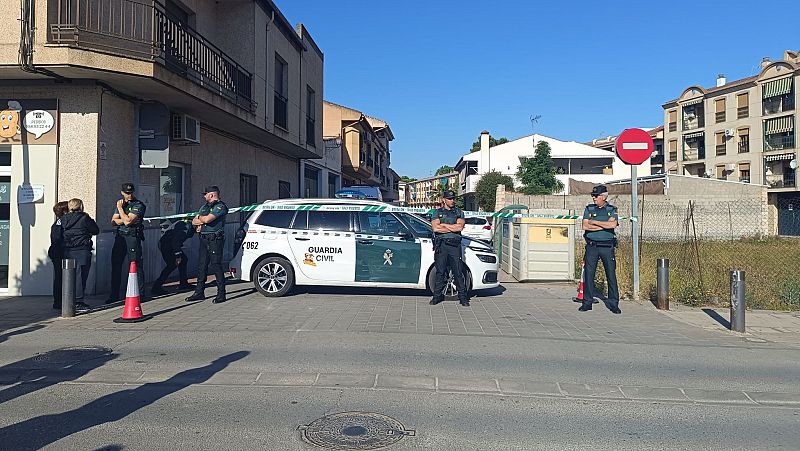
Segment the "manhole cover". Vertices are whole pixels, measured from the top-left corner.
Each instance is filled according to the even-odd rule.
[[[398,420],[381,414],[366,412],[346,412],[329,415],[318,419],[306,426],[302,426],[298,428],[302,433],[303,440],[313,445],[330,449],[341,450],[372,450],[382,448],[398,442],[405,436],[415,436],[415,431],[406,429]]]
[[[73,364],[95,359],[113,353],[112,349],[101,347],[67,347],[53,350],[34,356],[33,360],[38,362],[57,365]]]

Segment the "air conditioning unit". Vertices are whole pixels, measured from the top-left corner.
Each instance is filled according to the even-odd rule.
[[[196,118],[180,113],[172,113],[171,134],[171,141],[193,144],[200,144],[200,123]]]
[[[725,130],[725,136],[728,137],[733,137],[734,135],[734,129],[730,128]]]

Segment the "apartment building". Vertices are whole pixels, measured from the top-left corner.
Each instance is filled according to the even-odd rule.
[[[356,109],[325,101],[323,105],[323,131],[324,139],[339,146],[341,153],[342,186],[366,185],[379,187],[385,202],[395,202],[398,198],[398,186],[399,178],[395,172],[390,169],[391,158],[390,143],[395,138],[387,121],[368,116]]]
[[[778,209],[778,233],[785,235],[800,235],[800,221],[795,221],[793,213],[796,206],[800,206],[800,194],[796,178],[798,160],[795,126],[797,115],[796,108],[797,82],[800,77],[800,58],[796,52],[786,50],[783,60],[773,62],[764,57],[759,74],[728,83],[724,76],[720,74],[714,87],[691,86],[685,89],[678,98],[663,104],[664,114],[666,171],[672,173],[768,185],[769,203]]]
[[[433,208],[437,203],[441,203],[443,191],[447,189],[458,192],[459,177],[459,173],[455,171],[450,173],[434,176],[414,181],[411,181],[406,184],[406,198],[407,206],[421,208]]]
[[[0,287],[12,295],[49,294],[52,274],[46,256],[53,203],[75,197],[83,199],[87,212],[97,220],[103,230],[96,243],[96,261],[90,279],[90,291],[108,291],[110,219],[122,182],[134,182],[150,216],[196,210],[202,202],[202,187],[212,184],[220,186],[222,197],[231,206],[300,194],[300,160],[322,157],[322,128],[323,54],[302,23],[293,28],[272,0],[209,1],[205,0],[26,0],[0,10],[0,23],[7,32],[0,36],[0,106],[14,118],[15,132],[0,137],[0,184],[5,184],[10,196],[0,196],[0,229],[7,239],[0,239]],[[157,250],[158,224],[152,224],[155,234],[146,239],[145,271],[151,281],[162,264]],[[230,229],[239,218],[232,214]]]
[[[651,174],[657,174],[664,173],[664,126],[660,126],[652,128],[640,128],[647,131],[654,143],[654,150],[650,159]],[[616,152],[616,141],[618,136],[609,136],[605,138],[595,139],[584,144],[611,152]]]

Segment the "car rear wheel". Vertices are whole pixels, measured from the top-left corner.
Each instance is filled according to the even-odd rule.
[[[286,259],[279,257],[268,257],[257,264],[254,273],[253,281],[258,292],[267,297],[281,297],[288,293],[294,285],[294,275],[293,268]]]
[[[458,293],[452,271],[448,271],[447,279],[444,290],[442,292],[445,298],[458,298]],[[429,272],[428,277],[428,290],[433,293],[436,282],[436,270],[434,265]],[[462,265],[463,270],[462,270],[468,295],[472,289],[472,279],[469,270],[467,270],[465,265]]]

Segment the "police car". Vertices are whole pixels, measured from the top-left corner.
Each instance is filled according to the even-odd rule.
[[[234,278],[252,282],[260,293],[268,297],[284,296],[296,285],[311,285],[432,289],[435,283],[434,255],[432,239],[433,235],[430,223],[418,215],[402,212],[381,212],[388,204],[376,201],[345,199],[285,199],[263,203],[266,209],[253,213],[240,232],[241,244],[230,264],[230,270]],[[486,244],[465,237],[462,242],[467,290],[497,287],[498,261],[493,249]],[[451,274],[444,293],[447,297],[458,295]],[[321,205],[332,209],[279,209],[298,205]]]

